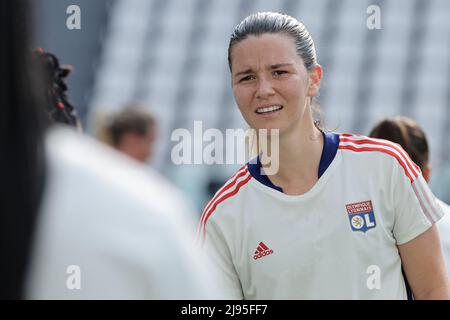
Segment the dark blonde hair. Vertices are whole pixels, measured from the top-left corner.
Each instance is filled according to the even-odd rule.
[[[98,133],[100,139],[114,147],[118,147],[125,134],[130,133],[136,134],[140,136],[144,136],[155,127],[156,123],[155,119],[150,112],[146,111],[143,107],[136,104],[131,104],[124,107],[124,109],[109,117],[106,122],[102,127],[99,134]]]
[[[425,132],[423,130],[415,121],[406,117],[398,116],[396,117],[386,118],[378,123],[372,130],[370,134],[371,137],[385,139],[399,144],[408,154],[411,158],[421,169],[423,171],[425,166],[429,160],[429,147]]]

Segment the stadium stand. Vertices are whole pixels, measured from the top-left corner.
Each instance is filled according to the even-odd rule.
[[[450,122],[450,2],[446,0],[372,0],[368,1],[336,0],[285,0],[281,1],[259,0],[252,1],[244,0],[211,1],[206,0],[117,0],[112,10],[91,100],[91,120],[95,113],[114,109],[130,101],[138,101],[150,106],[159,123],[159,137],[154,165],[163,171],[188,193],[201,207],[208,196],[205,191],[212,180],[225,180],[239,166],[174,166],[170,160],[172,144],[170,137],[174,129],[181,128],[192,130],[194,120],[202,120],[204,129],[246,128],[233,100],[226,56],[229,36],[233,26],[245,16],[256,11],[280,11],[294,16],[303,21],[316,40],[319,61],[324,67],[325,75],[319,99],[325,114],[325,124],[330,129],[366,134],[376,121],[386,116],[402,114],[416,119],[428,134],[431,145],[431,163],[443,174],[430,184],[435,193],[444,200],[450,201],[450,188],[444,187],[450,178],[450,140],[447,136]],[[365,11],[372,4],[381,8],[381,29],[370,30],[366,25],[369,14]]]

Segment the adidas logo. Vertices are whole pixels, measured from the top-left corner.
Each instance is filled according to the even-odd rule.
[[[254,260],[256,260],[271,254],[273,253],[273,250],[268,248],[263,242],[260,242],[253,256]]]

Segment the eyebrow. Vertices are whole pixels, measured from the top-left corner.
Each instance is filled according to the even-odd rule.
[[[235,76],[236,77],[243,75],[246,75],[252,73],[252,70],[250,69],[248,69],[237,73]]]
[[[270,69],[276,69],[284,67],[291,66],[294,64],[290,63],[281,63],[279,64],[272,65],[271,64]]]
[[[294,65],[291,63],[282,63],[278,64],[272,65],[268,68],[272,70],[284,67],[290,66]],[[241,76],[244,75],[251,74],[253,72],[250,68],[243,71],[236,73],[235,77]]]

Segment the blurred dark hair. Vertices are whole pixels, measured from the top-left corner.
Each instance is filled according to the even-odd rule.
[[[425,133],[419,125],[413,120],[407,117],[397,116],[398,117],[387,118],[379,122],[372,130],[370,134],[371,137],[385,139],[400,144],[409,155],[414,162],[424,171],[424,166],[429,162],[429,147]]]
[[[44,122],[42,117],[43,113],[34,89],[39,81],[34,80],[31,70],[29,43],[29,22],[31,17],[28,0],[7,0],[2,2],[2,8],[0,12],[0,29],[2,45],[0,52],[1,73],[0,98],[1,111],[0,122],[0,166],[2,180],[0,220],[0,299],[18,299],[24,297],[23,287],[27,269],[36,219],[44,183],[45,171],[43,145]]]
[[[108,140],[113,147],[118,147],[124,135],[128,133],[134,133],[140,136],[145,136],[155,125],[155,118],[147,111],[144,108],[134,104],[128,105],[121,111],[111,117],[105,129],[106,131],[104,135],[108,137]]]
[[[72,72],[72,67],[67,65],[60,65],[58,58],[54,54],[47,52],[40,48],[33,50],[33,60],[34,66],[43,76],[42,96],[45,97],[46,103],[46,111],[51,122],[61,123],[77,127],[81,127],[81,125],[74,107],[69,101],[67,94],[68,87],[64,79]]]

